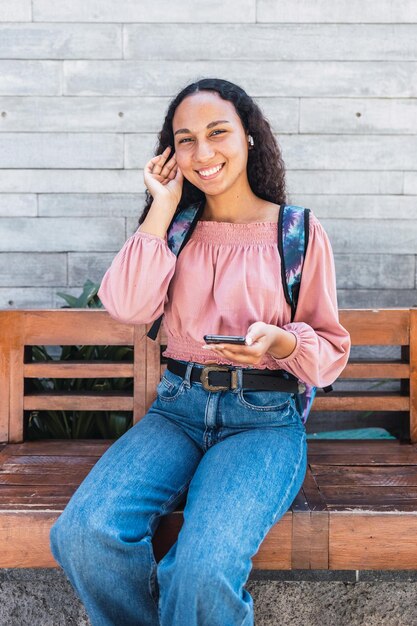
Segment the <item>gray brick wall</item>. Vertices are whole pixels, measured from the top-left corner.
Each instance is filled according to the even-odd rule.
[[[328,231],[335,254],[340,306],[417,306],[416,266],[417,244],[417,6],[416,0],[365,2],[361,0],[256,0],[202,1],[73,0],[64,4],[51,0],[0,0],[0,308],[60,307],[64,303],[56,291],[78,294],[86,278],[99,281],[117,251],[134,229],[144,201],[143,166],[151,156],[169,99],[187,83],[205,76],[218,76],[241,84],[261,105],[277,137],[287,166],[290,201],[311,207]]]

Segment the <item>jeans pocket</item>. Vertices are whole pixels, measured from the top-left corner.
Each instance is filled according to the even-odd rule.
[[[267,390],[259,390],[242,388],[237,392],[237,397],[240,403],[247,408],[257,411],[280,411],[289,406],[294,394],[288,392],[284,392]]]
[[[184,388],[185,379],[167,369],[166,369],[162,378],[157,387],[157,394],[158,398],[164,401],[174,401],[183,392]]]

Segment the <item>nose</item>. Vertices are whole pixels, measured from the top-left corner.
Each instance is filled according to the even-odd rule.
[[[197,163],[201,163],[202,166],[207,162],[211,161],[214,155],[214,151],[210,145],[203,141],[201,142],[197,142],[195,152],[195,158]]]

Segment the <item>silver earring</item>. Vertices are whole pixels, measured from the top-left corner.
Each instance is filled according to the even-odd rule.
[[[249,143],[252,148],[253,148],[254,144],[254,140],[252,136],[250,135],[249,134],[248,139]]]

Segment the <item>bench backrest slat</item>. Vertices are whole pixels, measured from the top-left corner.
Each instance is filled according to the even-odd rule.
[[[346,310],[342,309],[339,313],[339,318],[342,325],[349,330],[351,335],[352,345],[409,345],[410,325],[410,316],[409,309],[382,309],[368,310],[356,309]]]

